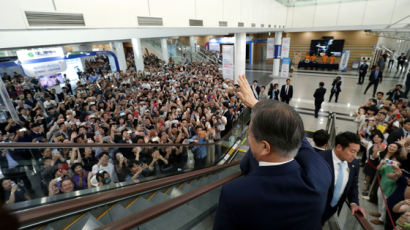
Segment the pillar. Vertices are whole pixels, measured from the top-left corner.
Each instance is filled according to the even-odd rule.
[[[167,38],[162,38],[161,41],[161,47],[163,60],[166,62],[164,63],[168,63],[169,59],[169,55],[168,48]]]
[[[236,33],[235,36],[235,43],[234,62],[234,79],[236,82],[237,76],[245,74],[246,56],[246,33]]]
[[[143,54],[142,45],[141,47],[141,42],[140,38],[133,38],[131,39],[134,55],[134,59],[137,72],[138,71],[143,71],[144,69]]]
[[[282,33],[283,32],[275,32],[274,43],[274,51],[273,70],[273,75],[274,77],[278,77],[280,73],[280,72],[281,51]]]
[[[124,50],[123,43],[119,41],[114,41],[116,42],[110,42],[110,47],[113,53],[116,55],[118,62],[120,70],[116,70],[119,71],[125,71],[127,70],[127,66],[125,54]],[[113,69],[113,67],[116,64],[112,63],[112,59],[108,59],[110,60],[110,65]]]
[[[189,38],[190,44],[191,52],[196,52],[196,41],[194,37],[195,36],[190,36]]]

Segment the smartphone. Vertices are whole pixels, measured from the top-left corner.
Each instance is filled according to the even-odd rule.
[[[55,156],[56,155],[60,153],[59,152],[57,149],[53,149],[52,152]]]
[[[61,182],[63,180],[61,179],[63,178],[59,177],[54,180],[57,182]]]
[[[396,114],[396,119],[400,119],[401,115],[400,114]]]
[[[384,141],[383,143],[382,141],[381,146],[383,149],[387,147],[387,145]]]
[[[387,159],[385,160],[386,164],[388,164],[394,166],[398,165],[397,164],[397,162],[392,160]]]

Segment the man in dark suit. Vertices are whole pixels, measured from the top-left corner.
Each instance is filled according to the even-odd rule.
[[[287,103],[288,105],[293,96],[293,87],[294,86],[290,85],[290,79],[287,79],[286,81],[286,85],[283,85],[281,89],[280,95],[281,99],[281,101]]]
[[[359,70],[359,79],[358,84],[363,84],[366,73],[367,75],[368,66],[366,61],[364,61],[363,64],[360,65]]]
[[[324,100],[324,96],[326,92],[326,89],[324,87],[324,82],[320,82],[319,84],[319,88],[316,89],[314,95],[313,95],[315,99],[315,118],[319,117],[318,116],[318,113],[321,108],[321,105]]]
[[[327,147],[330,136],[325,130],[321,129],[316,131],[315,131],[313,135],[313,141],[315,146],[313,146],[313,147],[316,152],[325,151]]]
[[[323,223],[325,222],[337,212],[339,213],[346,199],[347,198],[352,214],[359,213],[365,217],[365,210],[359,206],[358,191],[359,161],[356,159],[357,153],[360,149],[360,140],[359,136],[351,132],[345,132],[337,135],[335,139],[335,146],[333,150],[322,151],[318,153],[327,161],[331,168],[334,183],[329,193],[326,211],[323,217]]]
[[[407,118],[404,123],[403,128],[401,128],[397,129],[390,134],[387,139],[387,143],[390,144],[395,142],[399,140],[404,137],[408,137],[409,136],[410,128],[410,118]]]
[[[297,112],[288,105],[270,100],[265,100],[258,102],[252,96],[252,91],[246,83],[246,77],[242,76],[237,80],[241,87],[241,92],[237,94],[247,106],[252,108],[252,117],[249,128],[248,135],[251,152],[249,150],[241,163],[241,169],[248,175],[223,186],[213,228],[217,230],[242,229],[303,229],[307,226],[311,229],[321,229],[321,219],[325,209],[327,194],[331,186],[332,180],[330,167],[312,148],[304,136],[304,129],[302,120]]]
[[[406,80],[405,87],[406,85],[405,94],[406,99],[408,94],[408,93],[410,89],[410,71],[407,75]]]
[[[257,100],[258,98],[259,100],[260,88],[258,85],[258,82],[259,81],[255,80],[253,81],[253,85],[251,86],[253,94]]]
[[[369,77],[369,83],[364,92],[365,95],[367,91],[371,86],[372,85],[374,85],[373,94],[373,96],[374,98],[377,91],[378,84],[382,82],[382,78],[383,76],[382,71],[381,71],[379,66],[376,66],[374,70],[371,73]]]
[[[331,90],[331,94],[329,100],[330,103],[334,94],[335,96],[335,103],[337,103],[339,95],[341,91],[341,85],[342,83],[340,75],[339,77],[338,75],[334,81],[333,81]]]
[[[398,62],[397,66],[397,70],[398,72],[400,67],[401,67],[401,70],[400,71],[404,71],[405,68],[403,67],[406,60],[406,57],[404,53],[400,53],[402,54],[397,58]]]

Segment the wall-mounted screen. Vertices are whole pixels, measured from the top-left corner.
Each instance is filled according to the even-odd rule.
[[[47,76],[41,76],[39,79],[42,86],[42,87],[47,88],[51,87],[64,83],[64,80],[62,75],[60,74],[62,73],[58,73],[58,74]]]
[[[332,54],[335,56],[341,56],[342,52],[343,52],[344,40],[335,40],[332,39],[328,40],[311,40],[310,53],[310,54],[315,55],[319,55],[322,53],[324,53],[330,56]]]

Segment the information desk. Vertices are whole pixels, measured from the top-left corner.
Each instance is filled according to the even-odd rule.
[[[339,64],[325,64],[312,62],[308,63],[306,63],[303,61],[302,61],[298,63],[298,68],[303,68],[320,69],[326,69],[330,70],[335,69],[333,70],[338,70]]]

